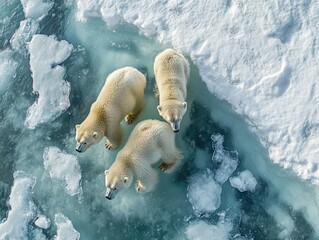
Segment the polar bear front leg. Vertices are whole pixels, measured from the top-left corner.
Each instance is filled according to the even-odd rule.
[[[115,149],[120,145],[122,138],[123,132],[122,128],[120,124],[114,128],[109,130],[106,136],[107,138],[106,142],[105,140],[105,145],[106,149],[111,150]]]
[[[141,182],[142,181],[138,180],[135,182],[135,188],[137,192],[145,192],[145,188]]]
[[[132,124],[132,123],[137,117],[143,109],[144,107],[144,96],[142,95],[140,96],[138,96],[136,100],[135,106],[132,112],[128,114],[125,116],[125,120],[127,124]]]

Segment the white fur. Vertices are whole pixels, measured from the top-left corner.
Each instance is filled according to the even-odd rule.
[[[126,144],[118,154],[110,169],[106,171],[106,186],[107,190],[106,195],[107,197],[112,195],[111,200],[117,192],[130,186],[134,178],[136,180],[135,185],[137,191],[142,192],[142,191],[147,192],[153,190],[157,181],[157,171],[151,166],[161,159],[162,163],[160,169],[168,172],[173,170],[182,157],[181,154],[175,145],[175,135],[171,130],[169,125],[165,122],[157,120],[145,120],[137,125],[132,132]]]
[[[154,71],[157,85],[158,89],[159,99],[159,105],[157,108],[159,113],[171,126],[174,131],[179,131],[181,121],[187,109],[186,97],[187,95],[187,84],[189,76],[189,64],[183,55],[179,53],[172,49],[167,49],[160,53],[159,53],[155,59],[154,66]]]
[[[142,110],[144,106],[144,92],[146,84],[146,79],[144,75],[136,69],[131,67],[124,67],[113,72],[107,77],[106,82],[96,100],[92,105],[89,113],[86,119],[81,124],[76,126],[76,131],[77,151],[82,152],[88,149],[92,144],[97,144],[104,136],[108,138],[104,145],[109,149],[114,149],[121,143],[122,137],[122,128],[120,123],[125,116],[126,123],[131,123]]]

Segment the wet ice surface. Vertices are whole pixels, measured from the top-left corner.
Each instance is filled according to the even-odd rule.
[[[238,174],[238,176],[230,177],[230,183],[232,187],[237,188],[240,192],[249,191],[253,192],[255,190],[257,183],[256,179],[253,176],[250,171],[246,170],[243,171]]]
[[[110,166],[116,155],[115,151],[107,152],[102,142],[81,155],[75,151],[74,126],[83,120],[104,83],[106,76],[115,69],[129,65],[139,68],[147,76],[146,107],[138,121],[148,118],[159,118],[156,108],[157,102],[153,92],[154,85],[153,62],[157,53],[168,46],[159,45],[155,39],[139,36],[138,30],[126,25],[108,29],[100,18],[89,18],[83,23],[75,20],[75,2],[55,1],[45,18],[40,14],[26,16],[19,1],[6,1],[6,8],[0,7],[2,34],[0,38],[0,67],[1,81],[0,88],[1,100],[0,111],[3,117],[0,123],[1,132],[3,137],[0,141],[2,164],[0,171],[0,214],[2,221],[0,225],[0,238],[49,239],[178,239],[198,239],[202,236],[212,239],[317,239],[319,234],[318,195],[317,188],[299,180],[271,163],[266,151],[241,117],[235,114],[230,106],[211,95],[200,77],[197,68],[192,64],[188,101],[189,109],[182,123],[181,132],[177,134],[177,142],[185,157],[181,166],[172,174],[159,174],[159,184],[153,193],[137,194],[132,187],[112,201],[104,199],[104,170]],[[254,191],[241,192],[231,186],[230,180],[245,170],[249,170],[257,181]],[[30,105],[43,103],[42,115],[33,122],[33,130],[24,125]],[[44,40],[39,43],[47,56],[31,64],[31,57],[38,52],[32,53],[29,42],[40,37]],[[51,92],[52,83],[60,84],[58,80],[69,82],[70,88],[65,95],[62,87],[55,86]],[[289,76],[290,69],[283,63],[279,75]],[[126,138],[134,126],[124,125]],[[35,71],[41,76],[53,77],[40,80],[34,77]],[[42,1],[49,6],[42,8],[44,16],[52,1]],[[34,92],[33,84],[39,85],[39,94]],[[65,72],[54,73],[55,68],[64,68]],[[174,12],[179,13],[184,5],[180,5]],[[105,15],[103,20],[115,18]],[[152,30],[152,26],[145,26],[145,29]],[[41,93],[45,100],[40,102]],[[22,211],[27,215],[16,214]],[[279,79],[276,75],[268,77]],[[276,31],[273,36],[281,35]],[[200,187],[204,186],[205,194]],[[77,193],[82,191],[81,198]],[[307,130],[311,136],[312,130]],[[56,108],[51,106],[64,106]]]

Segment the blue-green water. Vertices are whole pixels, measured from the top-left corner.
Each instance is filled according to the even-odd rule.
[[[136,67],[147,76],[146,105],[144,112],[139,116],[138,121],[150,118],[161,119],[156,110],[157,102],[154,92],[154,82],[153,63],[156,55],[168,46],[162,46],[154,39],[142,37],[134,27],[125,25],[110,30],[102,20],[93,18],[84,23],[76,21],[74,17],[75,4],[67,5],[61,1],[56,1],[48,16],[40,22],[38,33],[56,36],[58,40],[65,40],[74,46],[73,54],[62,64],[66,69],[65,80],[71,84],[70,107],[58,117],[49,123],[40,125],[33,130],[27,129],[24,125],[27,110],[38,97],[32,90],[32,81],[27,48],[20,51],[12,51],[12,60],[18,63],[13,76],[9,77],[10,84],[6,84],[6,90],[2,92],[0,109],[1,117],[0,127],[2,136],[0,144],[1,157],[0,180],[0,217],[5,224],[10,208],[7,203],[14,182],[13,173],[19,170],[36,179],[36,183],[32,191],[32,198],[37,207],[37,214],[43,214],[51,220],[51,226],[47,229],[41,229],[31,220],[26,223],[26,229],[22,230],[23,239],[34,239],[39,236],[50,239],[57,234],[57,228],[54,222],[54,215],[60,212],[70,219],[75,230],[79,232],[81,239],[187,239],[187,232],[193,224],[201,220],[211,225],[227,223],[227,234],[230,239],[308,239],[317,239],[319,231],[316,189],[290,175],[271,163],[257,136],[252,133],[244,118],[235,114],[230,105],[219,100],[210,93],[201,79],[197,69],[191,62],[191,75],[188,90],[188,111],[182,123],[182,129],[176,136],[177,144],[184,154],[183,164],[171,175],[160,173],[159,182],[155,191],[144,194],[137,194],[132,187],[110,202],[104,198],[104,172],[112,163],[118,151],[106,151],[102,142],[81,155],[75,151],[75,131],[74,126],[84,119],[104,83],[106,76],[115,69],[126,66]],[[224,150],[228,152],[237,151],[239,164],[233,175],[248,168],[257,180],[257,186],[254,192],[240,192],[232,187],[228,180],[222,185],[221,202],[220,206],[215,212],[204,214],[196,214],[187,196],[187,190],[190,177],[196,174],[205,172],[207,168],[213,173],[219,168],[211,159],[215,149],[211,140],[212,134],[221,134],[224,138]],[[68,195],[57,181],[51,178],[43,164],[43,150],[52,146],[57,147],[69,154],[77,156],[82,172],[82,194],[75,196]],[[0,13],[2,17],[0,45],[1,51],[11,49],[10,39],[23,19],[23,11],[18,1],[2,3]],[[124,125],[126,138],[134,126]],[[10,231],[0,224],[0,233]],[[217,234],[209,239],[219,239]],[[202,199],[207,196],[194,196]],[[198,231],[199,240],[202,232]],[[9,234],[6,239],[11,239]]]

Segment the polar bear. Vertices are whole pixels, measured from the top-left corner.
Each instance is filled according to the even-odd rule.
[[[113,72],[108,76],[103,87],[96,100],[92,105],[89,113],[85,120],[80,124],[76,125],[76,151],[80,152],[84,152],[91,146],[100,142],[104,135],[107,139],[105,145],[107,149],[115,149],[121,143],[122,137],[122,128],[120,122],[125,117],[126,124],[130,124],[142,110],[144,106],[144,92],[146,85],[146,77],[139,71],[132,67],[124,67]]]
[[[154,69],[155,77],[158,89],[159,99],[159,104],[157,107],[159,114],[170,124],[173,131],[178,132],[180,128],[180,124],[183,117],[187,109],[187,104],[186,99],[187,91],[186,86],[188,81],[189,75],[189,64],[183,55],[179,53],[172,49],[167,49],[157,55],[155,59],[154,65]]]
[[[135,178],[135,188],[137,192],[147,192],[153,190],[157,182],[157,171],[151,166],[161,159],[160,169],[164,172],[172,172],[175,168],[182,157],[182,155],[175,145],[175,135],[168,124],[165,122],[157,120],[145,120],[136,125],[136,126],[129,137],[127,143],[117,155],[115,161],[109,169],[105,171],[105,180],[106,192],[105,197],[112,200],[118,192],[129,187]]]

